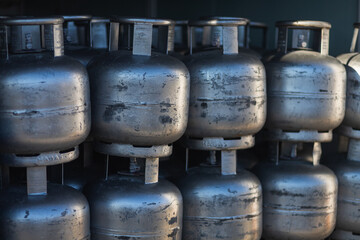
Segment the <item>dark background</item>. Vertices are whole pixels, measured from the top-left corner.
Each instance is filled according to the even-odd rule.
[[[111,15],[134,16],[147,16],[177,19],[195,19],[201,16],[216,15],[240,17],[245,17],[255,21],[259,21],[267,23],[269,27],[268,36],[268,48],[274,47],[274,23],[278,20],[299,19],[328,21],[333,25],[330,34],[330,54],[335,56],[341,53],[348,52],[352,36],[352,24],[358,20],[359,4],[359,0],[303,0],[299,1],[279,0],[196,0],[185,0],[181,1],[169,0],[0,0],[0,15],[52,15],[75,14],[91,14],[95,16],[107,16]]]

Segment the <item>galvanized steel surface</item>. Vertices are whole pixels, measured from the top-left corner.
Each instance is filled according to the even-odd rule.
[[[99,240],[132,239],[157,240],[180,240],[182,229],[183,202],[181,194],[175,186],[166,180],[161,180],[157,183],[144,185],[143,177],[135,176],[112,176],[105,180],[86,186],[84,191],[89,200],[91,212],[91,224],[92,240]]]
[[[0,238],[5,240],[45,240],[54,239],[73,240],[90,240],[90,215],[88,202],[84,196],[76,190],[66,186],[48,184],[48,195],[30,196],[26,195],[26,186],[12,186],[2,191],[0,195],[0,223],[2,227],[0,227]]]
[[[90,92],[88,78],[86,70],[81,64],[74,60],[65,56],[54,58],[48,54],[28,54],[22,55],[11,56],[10,61],[0,61],[0,110],[1,108],[0,122],[2,127],[0,133],[0,151],[7,153],[26,154],[46,152],[57,150],[65,150],[73,147],[83,142],[89,133],[91,124],[90,119]]]
[[[341,127],[344,128],[351,128],[349,133],[342,131],[346,136],[360,138],[359,133],[351,133],[351,131],[358,131],[354,129],[360,129],[360,125],[358,120],[360,119],[360,93],[359,95],[360,89],[360,57],[359,53],[346,53],[348,54],[343,54],[337,57],[338,61],[339,60],[345,65],[347,76],[346,108],[345,117]]]
[[[247,54],[226,55],[222,54],[220,50],[214,50],[194,54],[185,61],[190,73],[191,81],[189,119],[188,127],[186,133],[187,136],[196,138],[211,137],[236,138],[248,135],[252,135],[259,131],[265,123],[266,113],[266,98],[265,71],[264,67],[258,58]]]
[[[217,167],[206,167],[202,167],[189,169],[188,174],[177,180],[177,184],[183,196],[184,202],[184,220],[183,239],[190,240],[234,239],[233,240],[243,239],[246,240],[260,239],[262,230],[262,192],[259,180],[252,174],[244,170],[239,170],[237,175],[221,175],[221,170]]]
[[[263,189],[263,199],[264,203],[263,208],[263,238],[267,240],[271,239],[276,240],[288,239],[297,240],[315,240],[324,239],[330,235],[335,228],[337,205],[338,182],[336,177],[332,171],[326,167],[321,165],[314,166],[312,163],[301,160],[281,160],[277,165],[274,163],[263,163],[255,167],[254,171],[261,181]]]
[[[158,53],[154,53],[150,56],[135,56],[129,51],[115,51],[96,57],[88,67],[91,83],[93,109],[92,113],[94,138],[106,142],[147,146],[168,144],[174,142],[183,135],[187,124],[188,110],[189,80],[189,73],[183,63],[172,57]]]
[[[291,132],[295,131],[306,130],[322,132],[326,132],[339,126],[343,119],[345,112],[345,93],[346,75],[344,67],[335,58],[311,51],[297,50],[284,55],[278,55],[265,64],[267,74],[268,92],[268,105],[267,128],[272,129],[280,129],[285,132],[287,131]]]

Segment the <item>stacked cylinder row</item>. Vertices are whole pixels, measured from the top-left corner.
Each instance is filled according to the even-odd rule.
[[[342,240],[360,239],[359,221],[360,145],[360,90],[359,59],[355,49],[360,24],[356,24],[350,53],[335,58],[328,55],[330,23],[316,21],[277,21],[277,50],[265,52],[267,25],[236,17],[208,17],[193,21],[120,17],[102,18],[82,15],[44,18],[24,17],[0,17],[0,180],[0,239],[13,240],[33,239],[98,240],[133,239],[166,240],[251,239],[299,239],[316,240],[328,238]],[[336,153],[336,161],[324,161],[328,167],[320,164],[323,143],[332,142],[334,129],[340,139],[340,146],[348,146],[348,156],[343,159]],[[264,39],[259,48],[252,47],[251,29],[262,29]],[[26,169],[22,179],[20,169]],[[59,173],[60,181],[54,179]]]

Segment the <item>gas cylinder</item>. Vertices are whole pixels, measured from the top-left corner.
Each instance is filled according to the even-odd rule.
[[[255,167],[254,171],[261,181],[263,189],[263,238],[266,240],[283,240],[287,239],[298,240],[302,239],[311,240],[317,240],[324,239],[330,235],[334,229],[336,220],[337,192],[338,186],[337,179],[333,172],[328,168],[319,164],[321,153],[321,147],[320,143],[313,143],[313,153],[311,162],[297,155],[298,142],[281,142],[281,153],[275,158],[275,162],[271,161],[260,164]],[[279,144],[277,144],[277,152],[279,152]]]
[[[338,130],[338,134],[348,138],[348,151],[346,159],[342,159],[338,157],[337,161],[329,165],[333,170],[338,178],[339,184],[338,210],[335,234],[332,234],[331,239],[341,240],[360,239],[360,232],[359,228],[360,224],[359,220],[360,216],[359,210],[360,206],[360,191],[358,187],[360,183],[360,134],[358,121],[360,120],[359,96],[360,70],[360,62],[359,53],[355,51],[360,24],[355,22],[353,40],[350,49],[350,53],[343,54],[337,57],[345,66],[347,74],[347,92],[345,118]]]
[[[171,20],[112,17],[110,25],[110,51],[93,59],[88,67],[91,82],[93,101],[93,133],[96,151],[107,155],[107,163],[110,155],[130,159],[130,173],[140,172],[136,166],[136,160],[145,158],[145,177],[133,174],[112,176],[104,180],[87,186],[85,191],[90,203],[92,218],[92,239],[99,239],[103,240],[128,238],[157,239],[181,239],[182,229],[182,198],[178,189],[172,184],[164,179],[158,180],[159,158],[168,157],[172,152],[172,143],[180,138],[185,131],[188,117],[189,91],[189,72],[183,63],[177,59],[162,53],[151,51],[153,26],[168,26],[172,24]],[[131,50],[119,50],[120,30],[127,27],[133,34],[131,44]],[[168,35],[164,33],[164,39],[168,42]]]
[[[254,134],[261,129],[265,121],[266,109],[265,70],[259,59],[253,55],[239,53],[238,42],[238,26],[248,24],[246,19],[209,19],[189,22],[190,31],[191,35],[194,27],[219,27],[222,31],[222,49],[215,49],[194,53],[190,47],[190,55],[185,62],[189,69],[191,78],[189,122],[183,141],[186,147],[186,166],[188,166],[188,149],[207,151],[210,155],[208,165],[188,169],[188,174],[176,181],[184,199],[184,239],[194,240],[209,239],[260,239],[262,230],[262,198],[260,181],[253,175],[243,169],[236,170],[236,149],[246,149],[254,145]],[[221,167],[216,166],[216,151],[221,151]]]
[[[0,239],[15,240],[21,239],[38,240],[56,239],[73,240],[79,240],[90,239],[90,216],[88,203],[85,197],[79,192],[66,186],[47,184],[46,173],[46,166],[65,163],[76,159],[79,154],[78,146],[87,136],[90,129],[90,92],[86,69],[79,63],[71,58],[63,56],[63,33],[62,28],[63,18],[9,18],[0,20],[0,37],[2,43],[0,92],[1,96],[0,113],[0,119],[2,126],[0,137],[1,144],[0,153],[0,163],[12,167],[26,167],[26,186],[9,185],[2,190],[0,194],[0,226]],[[7,34],[10,34],[11,40],[9,45]]]
[[[64,16],[65,21],[64,24],[65,52],[66,55],[73,57],[81,62],[85,67],[93,57],[98,55],[106,51],[107,45],[106,39],[107,33],[107,27],[109,20],[104,18],[93,18],[89,15],[76,15],[72,16]]]
[[[95,58],[88,67],[90,77],[93,100],[92,105],[93,136],[96,142],[96,148],[111,154],[126,148],[130,149],[136,146],[155,146],[156,151],[166,151],[171,147],[167,146],[181,137],[186,129],[188,113],[189,95],[189,72],[183,63],[177,59],[161,53],[155,52],[151,53],[151,41],[146,34],[150,34],[146,29],[151,27],[151,20],[131,19],[127,22],[135,23],[134,44],[132,51],[127,50],[117,51],[119,42],[110,38],[110,51]],[[113,32],[118,31],[116,27],[119,23],[112,22]],[[171,22],[161,20],[158,24],[167,25]]]
[[[206,51],[197,53],[190,56],[185,62],[190,72],[191,78],[190,106],[189,111],[189,120],[187,129],[185,135],[188,140],[199,147],[203,146],[205,149],[212,144],[222,146],[233,147],[245,144],[250,147],[254,144],[254,138],[253,134],[259,131],[263,127],[266,117],[266,101],[265,70],[263,65],[257,57],[246,54],[239,53],[237,42],[237,28],[234,30],[234,23],[238,24],[247,25],[247,20],[232,20],[200,20],[196,25],[205,24],[216,26],[223,23],[223,36],[224,42],[222,51],[218,50]],[[232,23],[229,27],[225,25]]]
[[[345,94],[346,74],[345,69],[338,60],[328,55],[329,30],[331,26],[329,23],[317,21],[281,21],[276,24],[278,28],[278,53],[269,61],[265,63],[268,87],[268,114],[266,126],[272,139],[276,139],[280,141],[316,141],[320,142],[331,141],[333,129],[340,125],[344,117],[345,111]]]
[[[1,126],[0,137],[0,150],[3,162],[17,162],[21,165],[23,155],[34,155],[39,154],[38,160],[43,161],[41,156],[54,156],[50,164],[61,161],[63,153],[67,154],[75,151],[74,147],[84,141],[90,130],[90,94],[88,76],[85,68],[75,60],[63,55],[63,48],[62,37],[56,36],[55,46],[50,33],[57,34],[62,33],[62,28],[58,23],[63,22],[62,18],[53,18],[38,20],[33,18],[17,19],[13,18],[10,20],[1,20],[1,24],[9,28],[11,43],[7,51],[3,51],[3,57],[0,63],[0,117]],[[55,31],[46,31],[48,27],[43,31],[40,25],[50,26]],[[43,35],[46,43],[40,41]],[[3,50],[9,45],[5,44]],[[46,49],[51,48],[52,52]],[[39,165],[48,163],[44,162]]]
[[[93,240],[137,239],[141,239],[150,240],[154,239],[165,240],[170,239],[181,240],[183,205],[182,195],[175,185],[163,179],[158,180],[158,158],[154,159],[146,158],[145,177],[136,169],[140,169],[136,166],[136,158],[130,159],[130,172],[126,174],[118,174],[107,177],[103,180],[98,181],[85,186],[84,192],[88,199],[90,204],[91,214],[91,235]]]

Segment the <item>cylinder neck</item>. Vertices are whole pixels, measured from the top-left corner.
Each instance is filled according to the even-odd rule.
[[[159,158],[146,158],[145,163],[145,184],[154,184],[158,182],[159,168]]]
[[[283,141],[285,142],[281,142],[280,150],[279,159],[275,160],[277,164],[281,158],[286,159],[300,159],[304,160],[304,157],[298,157],[299,150],[300,151],[308,151],[307,146],[308,145],[304,146],[303,143],[293,142],[289,142]],[[322,153],[321,144],[318,142],[314,142],[311,147],[311,156],[309,161],[312,161],[313,165],[316,166],[320,164],[320,161]],[[280,145],[276,145],[277,148]]]
[[[54,57],[63,56],[64,52],[63,35],[63,30],[62,26],[63,20],[62,18],[9,18],[0,20],[0,37],[1,57],[4,58],[9,59],[11,55],[20,54],[34,53],[46,51],[53,51]]]
[[[348,150],[347,159],[347,160],[360,162],[360,140],[358,139],[353,139],[353,138],[349,140]]]
[[[41,166],[43,167],[28,167],[27,170],[27,191],[28,195],[46,195],[47,193],[47,183],[46,170],[46,166]]]
[[[236,150],[225,150],[221,151],[221,171],[222,175],[236,175]]]

